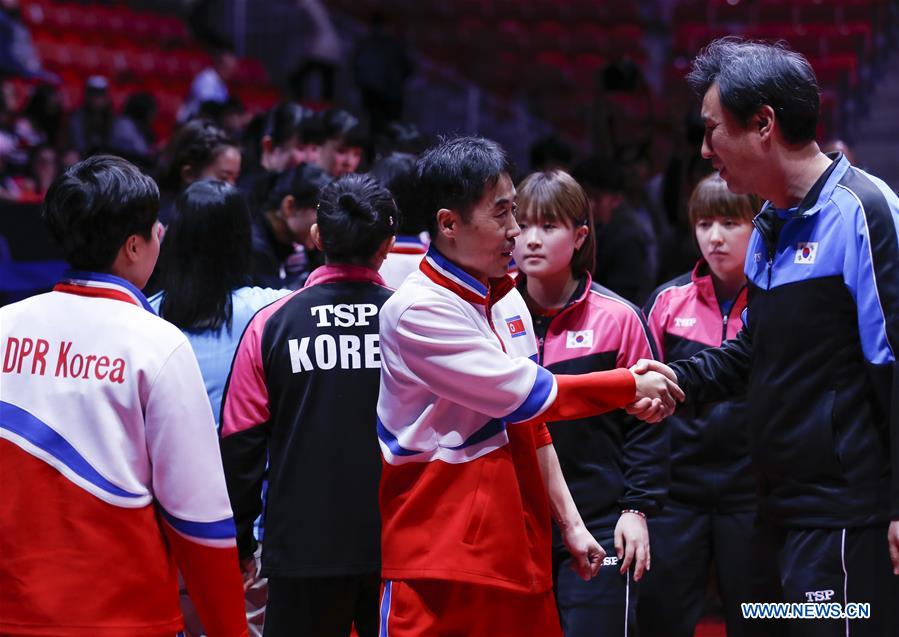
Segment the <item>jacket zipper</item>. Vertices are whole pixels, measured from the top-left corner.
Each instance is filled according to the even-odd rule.
[[[771,237],[766,228],[763,227],[757,222],[758,216],[751,221],[761,235],[766,248],[767,256],[767,285],[766,289],[770,290],[771,286],[773,263],[776,249],[776,245],[772,244]]]
[[[728,312],[722,315],[722,332],[721,343],[723,344],[727,339],[727,328],[729,321],[729,317],[733,310],[737,306],[737,302],[747,284],[744,284],[740,289],[732,300],[732,303]]]

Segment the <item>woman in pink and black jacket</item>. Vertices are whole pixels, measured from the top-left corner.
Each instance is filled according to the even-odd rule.
[[[639,618],[642,636],[691,637],[704,608],[710,564],[714,562],[729,637],[747,635],[739,604],[751,600],[751,560],[762,557],[752,554],[751,545],[757,492],[751,466],[744,394],[728,400],[703,406],[692,412],[679,411],[665,421],[671,436],[671,479],[668,500],[662,513],[648,523],[653,540],[653,569],[641,589]],[[645,313],[662,361],[687,359],[709,347],[717,347],[740,332],[747,296],[744,264],[754,214],[760,207],[757,197],[730,193],[724,181],[716,173],[699,182],[689,201],[690,219],[702,257],[692,271],[661,285],[648,300]]]
[[[607,553],[599,574],[589,582],[581,581],[572,570],[558,530],[554,528],[554,580],[561,622],[566,637],[601,634],[636,635],[637,583],[651,564],[647,518],[657,514],[667,491],[667,434],[664,426],[643,424],[620,410],[577,422],[548,423],[565,479],[586,526]],[[579,374],[630,366],[641,358],[654,358],[654,345],[639,308],[591,280],[595,249],[589,203],[582,189],[569,174],[556,170],[532,174],[519,185],[517,220],[522,229],[513,253],[519,269],[518,288],[528,304],[538,342],[539,363],[554,373]]]

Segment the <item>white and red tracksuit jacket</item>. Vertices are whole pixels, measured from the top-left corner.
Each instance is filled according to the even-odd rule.
[[[380,495],[382,522],[382,577],[387,580],[435,579],[461,581],[529,593],[543,592],[551,588],[551,526],[549,506],[537,458],[536,448],[552,442],[543,421],[571,419],[620,407],[634,400],[635,382],[628,369],[574,376],[555,376],[536,363],[537,347],[528,310],[510,277],[492,280],[488,288],[444,257],[432,246],[417,272],[411,274],[381,309],[380,338],[382,363],[377,426],[384,463]]]
[[[177,573],[180,569],[209,636],[246,636],[242,588],[235,547],[235,534],[211,411],[195,356],[181,331],[155,315],[140,292],[123,279],[106,274],[72,273],[52,291],[0,309],[0,492],[0,634],[43,635],[171,636],[182,628]]]

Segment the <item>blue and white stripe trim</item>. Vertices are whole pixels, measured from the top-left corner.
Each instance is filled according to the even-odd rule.
[[[224,548],[236,545],[236,528],[233,518],[229,517],[224,519],[206,522],[191,521],[176,517],[160,506],[159,509],[161,514],[166,521],[176,532],[190,540],[204,545]]]
[[[143,293],[135,286],[123,278],[113,275],[104,273],[70,270],[64,274],[62,282],[82,286],[116,290],[126,294],[133,298],[135,302],[151,313],[155,312]]]
[[[504,420],[511,423],[526,421],[537,417],[541,414],[555,401],[558,389],[554,375],[542,366],[536,366],[537,371],[534,383],[527,397],[517,408],[506,416]]]
[[[487,299],[488,289],[482,283],[451,262],[432,246],[431,246],[426,254],[425,259],[442,275],[475,294],[484,299]]]
[[[380,608],[379,637],[389,637],[389,619],[391,602],[392,586],[392,581],[385,579]]]
[[[120,487],[103,475],[67,440],[59,433],[32,413],[6,401],[0,401],[0,437],[9,440],[24,451],[52,466],[71,481],[105,502],[118,506],[130,508],[139,508],[147,505],[153,500],[150,492],[134,493]]]

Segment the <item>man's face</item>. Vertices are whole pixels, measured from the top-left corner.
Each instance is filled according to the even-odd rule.
[[[459,220],[454,239],[454,250],[453,259],[457,264],[485,284],[488,278],[500,277],[506,274],[511,260],[516,237],[521,233],[515,218],[515,189],[509,176],[503,173],[493,188],[487,188],[482,197],[475,205],[467,222]]]
[[[328,139],[321,148],[320,157],[320,165],[326,171],[335,179],[343,175],[355,172],[361,160],[362,149],[359,147],[346,145],[342,141],[335,139]]]
[[[711,161],[730,191],[736,194],[748,194],[756,191],[753,185],[758,176],[755,172],[759,169],[760,150],[758,135],[753,133],[752,128],[742,126],[737,120],[721,103],[718,85],[714,83],[706,93],[703,99],[701,115],[705,125],[705,131],[702,148],[702,157]]]

